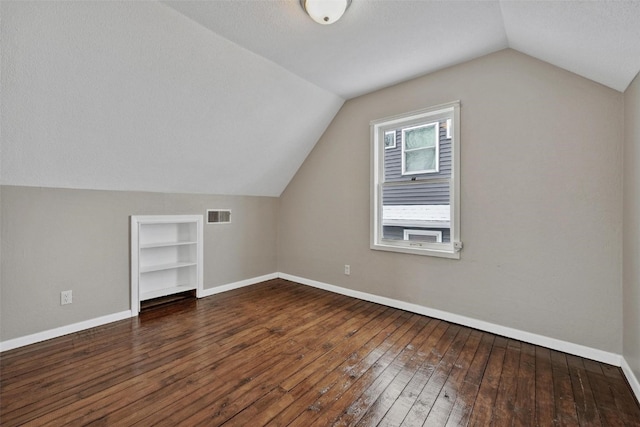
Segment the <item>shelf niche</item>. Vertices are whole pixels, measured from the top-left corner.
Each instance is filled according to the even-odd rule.
[[[198,299],[202,296],[203,284],[203,215],[153,215],[139,216],[131,216],[131,309],[134,316],[140,312],[140,302],[187,291],[194,290]]]

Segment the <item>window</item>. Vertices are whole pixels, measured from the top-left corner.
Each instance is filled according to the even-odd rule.
[[[460,105],[458,101],[448,104],[372,121],[371,126],[372,151],[371,214],[371,249],[382,250],[459,259],[461,248],[459,222],[459,127]]]
[[[384,140],[385,148],[386,149],[396,148],[396,132],[394,131],[388,131],[390,132],[385,132],[384,136]]]
[[[439,128],[438,123],[432,123],[401,129],[402,139],[402,175],[429,173],[438,172],[439,159]]]
[[[404,240],[415,240],[429,242],[442,242],[442,231],[429,230],[419,229],[404,229]]]

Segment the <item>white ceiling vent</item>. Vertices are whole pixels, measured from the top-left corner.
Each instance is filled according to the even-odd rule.
[[[218,209],[211,209],[207,211],[207,224],[230,223],[231,221],[231,210],[225,209],[224,210]]]

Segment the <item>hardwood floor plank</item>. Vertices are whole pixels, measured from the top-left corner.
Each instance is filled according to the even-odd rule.
[[[389,335],[374,349],[354,363],[350,363],[335,371],[329,377],[318,384],[321,389],[317,391],[317,397],[307,409],[303,416],[299,416],[288,425],[293,426],[326,425],[342,412],[343,407],[331,407],[331,403],[337,401],[347,393],[351,396],[360,394],[362,386],[368,386],[378,375],[399,353],[402,349],[425,325],[425,319],[420,316],[410,315],[407,321],[393,333]],[[353,399],[347,399],[350,403]]]
[[[471,332],[469,328],[460,327],[460,328],[452,344],[447,351],[442,357],[435,370],[423,388],[411,409],[401,424],[403,426],[413,426],[422,424],[426,418],[445,383],[453,367],[454,362],[459,356]]]
[[[101,391],[90,394],[91,399],[85,398],[73,405],[67,405],[66,410],[62,409],[60,413],[63,414],[70,408],[77,407],[81,407],[93,416],[97,413],[109,410],[129,404],[134,404],[137,399],[150,393],[159,388],[164,388],[168,385],[174,382],[174,376],[186,375],[190,372],[184,366],[178,365],[174,366],[172,370],[165,370],[161,365],[150,371],[145,370],[144,376],[146,381],[140,384],[138,382],[138,377],[134,377],[124,380],[109,387],[105,387],[99,384],[95,386]],[[208,359],[208,355],[212,349],[204,349],[194,353],[187,353],[179,355],[179,360],[184,360],[189,357],[198,356],[204,358],[210,363]],[[122,390],[130,390],[124,398],[109,400],[111,395],[118,394]],[[170,378],[160,377],[160,375],[167,375],[171,374]],[[78,409],[77,413],[82,413]],[[178,369],[178,373],[174,372]]]
[[[278,383],[282,376],[279,369],[274,369],[275,374],[270,376],[266,375],[262,378],[258,377],[254,379],[261,381],[262,386],[260,389],[256,388],[249,384],[243,384],[225,397],[224,406],[219,408],[217,412],[205,416],[207,411],[200,411],[185,419],[186,423],[192,425],[205,425],[220,424],[225,422],[236,414],[244,410],[250,405],[264,396],[270,391],[274,390],[279,393]],[[302,360],[298,357],[292,357],[291,360],[281,359],[278,365],[283,369],[290,368],[296,360]],[[353,337],[351,324],[341,326],[344,328],[343,335],[348,339]],[[310,357],[315,358],[328,350],[324,347],[318,347],[315,355],[311,351]],[[315,335],[312,331],[308,336],[309,341],[315,340]],[[309,348],[312,343],[302,342],[304,348]],[[250,381],[254,381],[253,375]]]
[[[555,400],[556,398],[554,390],[551,360],[551,350],[541,347],[536,347],[535,351],[536,375],[536,403],[535,407],[536,415],[536,423],[541,426],[552,425],[556,425],[555,406]]]
[[[147,351],[154,351],[160,342],[160,347],[164,351],[155,351],[155,362],[161,366],[163,362],[162,355],[169,351],[170,347],[164,344],[163,334],[157,332],[154,348],[150,349],[144,347],[143,352],[144,357],[140,360],[140,364],[136,366],[136,373],[139,374],[150,367],[146,362],[149,360],[154,360],[149,358]],[[84,389],[78,390],[72,388],[68,391],[73,393],[72,397],[76,396],[89,395],[95,391],[85,387],[109,388],[109,384],[95,379],[91,377],[92,371],[89,376],[85,378],[73,376],[76,380],[80,381]],[[128,378],[132,375],[127,367],[123,376],[118,371],[110,373],[110,379],[111,383],[117,383],[124,378]],[[54,389],[48,391],[51,399],[60,400],[62,396],[59,390]],[[172,360],[181,354],[174,352],[166,356],[168,360]],[[41,406],[45,404],[47,400],[40,400],[37,404]],[[33,408],[30,408],[31,415],[34,415],[37,411]],[[183,321],[181,325],[184,330],[185,323]],[[107,366],[106,370],[110,371],[111,366]],[[182,352],[184,349],[177,348]],[[55,383],[55,379],[51,382]],[[193,331],[188,332],[193,334]]]
[[[138,351],[144,356],[148,352],[162,346],[162,340],[171,338],[170,334],[185,333],[184,328],[187,324],[181,324],[179,328],[165,328],[159,330],[153,326],[152,313],[143,313],[138,319],[115,322],[121,324],[127,324],[126,330],[103,344],[104,338],[100,336],[87,337],[88,333],[84,331],[78,334],[84,337],[79,343],[74,343],[72,356],[79,361],[72,366],[64,362],[64,353],[55,356],[43,354],[37,359],[37,363],[31,363],[35,369],[29,369],[30,375],[26,376],[24,371],[19,369],[14,373],[12,368],[2,371],[9,374],[13,373],[27,378],[23,382],[11,381],[10,375],[2,376],[7,392],[20,386],[33,392],[34,383],[40,383],[44,378],[57,382],[69,377],[68,373],[82,363],[94,365],[101,364],[103,360],[116,361],[117,356],[130,357],[131,350]],[[220,324],[219,318],[212,316],[216,313],[216,304],[210,304],[211,316],[204,320]],[[137,331],[131,339],[123,340],[121,336],[130,337],[133,322],[142,322],[143,328],[133,329]],[[234,328],[228,323],[222,333],[233,336]],[[60,367],[61,362],[64,369],[55,369],[60,378],[51,378],[52,366]],[[247,322],[239,316],[228,321],[236,321]],[[191,334],[198,333],[198,329],[187,331]],[[22,395],[25,390],[17,390],[17,395]],[[286,307],[288,300],[284,300],[281,307]],[[11,355],[6,355],[2,360],[11,359]],[[141,342],[143,346],[135,347],[136,342]],[[293,295],[290,302],[295,301]],[[36,348],[40,345],[36,344]]]
[[[162,373],[165,360],[172,360],[176,358],[182,360],[189,355],[193,357],[201,353],[190,353],[191,349],[184,350],[179,347],[173,348],[161,339],[163,352],[156,352],[151,364],[145,359],[140,364],[136,365],[134,370],[128,370],[123,374],[117,373],[111,376],[108,381],[97,382],[92,385],[89,382],[88,388],[78,392],[78,396],[91,395],[97,397],[109,393],[109,391],[102,392],[105,390],[113,391],[123,387],[128,387],[127,381],[135,383],[136,377],[140,375],[149,375],[153,380],[153,371],[159,369]],[[250,332],[255,331],[255,333],[248,336],[249,340],[260,343],[264,340],[268,339],[272,336],[267,329],[263,327],[263,323],[248,321],[245,318],[245,322],[242,326],[247,330],[239,332],[235,335],[228,335],[228,331],[224,333],[221,340],[216,343],[217,346],[225,346],[225,339],[229,339],[233,338],[235,345],[228,348],[226,352],[217,352],[220,357],[232,355],[245,349],[246,345],[237,345],[236,341]],[[215,346],[204,346],[202,350],[205,355],[216,349]],[[295,315],[298,310],[303,314],[305,305],[299,305],[293,312]],[[86,399],[83,399],[83,403],[77,403],[73,408],[83,404],[87,405]],[[248,325],[255,325],[260,327],[256,329],[248,328]],[[117,401],[117,404],[124,404],[127,399]],[[211,362],[216,359],[209,358],[207,361]],[[94,402],[94,406],[103,404]],[[71,402],[66,402],[66,409]],[[141,392],[148,393],[147,388]],[[180,352],[173,351],[177,348]],[[165,354],[165,359],[160,358]],[[132,393],[127,397],[132,398]],[[40,400],[37,404],[43,404]],[[189,336],[189,333],[182,336]],[[35,411],[31,411],[32,416]],[[185,323],[180,322],[181,326]],[[107,409],[104,406],[102,410]],[[330,312],[327,316],[331,316]],[[188,372],[186,369],[182,371]],[[113,389],[110,387],[118,387]]]
[[[354,364],[379,346],[391,334],[407,321],[407,313],[387,311],[380,321],[371,323],[371,328],[362,329],[362,333],[356,335],[357,340],[350,339],[347,345],[338,347],[317,360],[320,362],[315,367],[309,367],[286,379],[282,384],[295,397],[295,403],[287,406],[275,417],[266,424],[272,426],[278,426],[287,425],[297,418],[306,410],[311,407],[317,396],[326,393],[335,383],[334,378],[340,377],[343,372],[347,372],[353,368]]]
[[[566,360],[566,354],[551,350],[551,359],[553,378],[555,400],[556,420],[562,425],[578,425],[576,406],[572,390],[571,381]]]
[[[517,383],[516,398],[514,403],[513,416],[513,426],[534,426],[536,417],[535,411],[536,391],[535,386],[536,376],[536,369],[535,346],[525,343],[521,343],[520,352],[519,372],[517,378]]]
[[[503,367],[507,344],[508,340],[502,337],[497,337],[494,342],[482,380],[469,422],[469,426],[482,426],[489,425],[492,419],[498,387]]]
[[[587,372],[581,359],[575,356],[567,355],[567,362],[569,369],[576,405],[576,410],[580,423],[596,426],[602,425],[593,394],[591,389]]]
[[[514,413],[516,392],[517,392],[517,378],[519,373],[520,351],[520,342],[509,340],[506,348],[504,360],[496,397],[491,424],[496,426],[505,425],[511,425]]]
[[[625,392],[629,387],[623,374],[621,368],[608,365],[602,365],[603,373],[607,377],[612,390],[617,409],[626,425],[640,425],[640,406],[637,400],[633,399]]]
[[[429,318],[278,279],[197,300],[184,300],[150,309],[139,316],[0,354],[0,426],[165,426],[320,426],[331,425],[388,426],[527,425],[640,426],[640,407],[619,368]]]
[[[487,362],[490,356],[495,336],[484,332],[481,340],[463,384],[459,392],[446,425],[448,427],[453,427],[467,424],[478,393]]]
[[[610,385],[609,380],[604,374],[600,365],[595,362],[584,360],[585,368],[587,368],[587,376],[600,418],[603,425],[610,426],[621,426],[626,425],[623,415],[619,411],[616,405],[615,398],[616,390],[612,389]],[[636,420],[634,422],[638,425]]]
[[[249,339],[243,343],[241,357],[237,357],[235,353],[226,355],[212,366],[210,357],[204,362],[209,364],[203,368],[198,366],[189,370],[197,372],[205,368],[215,372],[224,368],[215,378],[194,375],[187,372],[175,389],[164,388],[145,398],[150,405],[158,401],[162,403],[163,412],[144,413],[140,412],[121,421],[117,418],[126,415],[128,411],[124,408],[120,411],[111,415],[110,419],[114,421],[131,423],[135,421],[147,425],[162,421],[166,417],[165,413],[170,414],[170,419],[178,421],[181,416],[188,417],[192,412],[179,412],[187,406],[199,405],[211,412],[214,406],[225,408],[230,400],[228,394],[234,391],[234,387],[240,387],[254,384],[253,380],[267,369],[273,368],[278,361],[282,364],[283,355],[287,356],[286,361],[297,360],[300,356],[295,352],[299,349],[308,350],[305,346],[296,345],[295,340],[284,338],[287,334],[281,329],[271,327],[267,324],[260,327],[270,331],[270,335],[267,340],[257,341]],[[314,328],[324,329],[341,319],[331,319],[331,312],[317,318],[312,323],[304,324],[291,330],[288,334],[294,334],[301,331],[313,338]],[[362,312],[374,312],[373,308],[358,302],[357,305]],[[185,386],[193,390],[191,394],[187,396],[180,392]],[[256,364],[252,355],[257,353],[264,362]],[[209,405],[207,399],[218,399],[217,405]],[[279,316],[270,321],[280,322]],[[359,312],[352,312],[357,316]],[[287,313],[288,316],[296,313]]]
[[[447,351],[459,329],[457,326],[451,325],[445,322],[440,322],[429,339],[426,344],[431,345],[431,349],[427,348],[421,355],[420,359],[417,362],[418,368],[400,394],[398,398],[377,425],[381,426],[399,426],[411,409],[422,389],[435,370],[435,367],[442,358],[442,354]]]
[[[333,424],[338,417],[344,412],[344,407],[359,408],[360,412],[347,410],[342,420],[335,425],[355,425],[361,416],[370,411],[375,411],[372,407],[375,401],[417,351],[428,338],[433,328],[432,324],[430,328],[431,319],[420,317],[415,329],[407,333],[362,375],[343,393],[332,393],[332,396],[324,395],[321,399],[327,409],[311,424],[320,426]]]
[[[430,351],[444,332],[444,328],[440,327],[440,331],[437,329],[442,323],[434,318],[420,334],[420,340],[410,345],[407,350],[417,349],[414,353],[405,352],[400,362],[400,370],[373,404],[362,419],[356,425],[363,426],[377,425],[396,401],[397,401],[407,385],[427,358]]]
[[[453,367],[448,378],[430,411],[425,421],[424,425],[434,425],[442,426],[446,425],[455,403],[458,397],[459,392],[462,388],[464,379],[468,373],[473,359],[480,344],[482,333],[476,330],[472,330],[468,339]]]
[[[138,328],[141,322],[148,324],[154,317],[162,317],[174,312],[177,307],[195,307],[198,302],[193,301],[142,314],[139,317],[116,322],[47,341],[5,352],[0,360],[0,368],[3,375],[3,380],[8,381],[13,376],[22,376],[34,367],[40,370],[50,370],[50,367],[57,367],[69,357],[68,350],[73,347],[73,358],[83,354],[89,356],[102,350],[112,348],[114,344],[124,344],[122,337],[131,338],[132,333],[136,338],[144,338],[148,331],[144,328]],[[263,295],[269,293],[277,284],[271,281],[256,285],[256,291]],[[221,294],[215,301],[207,301],[207,305],[215,314],[215,309],[218,304],[223,304],[228,297]],[[37,354],[38,363],[34,365],[33,358],[25,357],[31,354]],[[289,287],[295,292],[294,284],[282,283],[282,287]],[[241,294],[243,290],[239,289],[237,294]]]

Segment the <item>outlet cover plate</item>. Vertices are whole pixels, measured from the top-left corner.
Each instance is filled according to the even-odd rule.
[[[71,304],[72,302],[72,290],[68,290],[66,291],[62,291],[61,294],[61,299],[60,304],[63,305]]]

